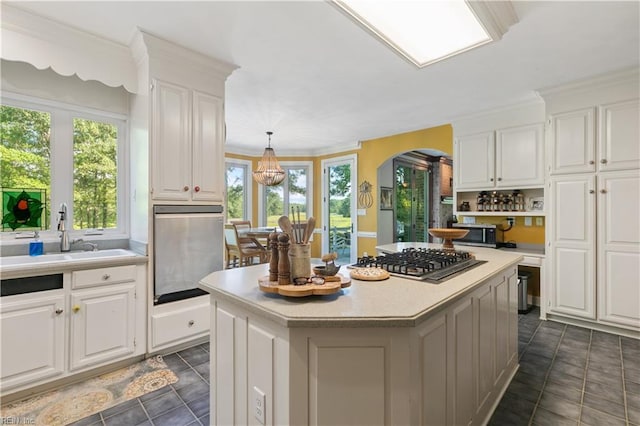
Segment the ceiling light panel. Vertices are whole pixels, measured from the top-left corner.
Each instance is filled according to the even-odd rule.
[[[333,0],[335,4],[352,18],[416,65],[421,67],[486,43],[493,40],[464,0],[447,0],[443,1],[427,0],[408,1],[404,0]]]

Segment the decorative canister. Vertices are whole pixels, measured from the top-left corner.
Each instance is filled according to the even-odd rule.
[[[289,250],[289,254],[291,274],[291,279],[292,283],[298,278],[302,277],[307,278],[311,277],[310,244],[291,244]]]

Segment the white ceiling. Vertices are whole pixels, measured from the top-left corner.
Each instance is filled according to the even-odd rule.
[[[11,2],[15,6],[127,45],[137,27],[162,38],[240,66],[227,80],[226,105],[227,151],[260,155],[267,141],[265,131],[273,130],[272,145],[278,154],[316,153],[342,150],[360,141],[449,123],[455,118],[485,110],[536,99],[535,89],[552,86],[640,64],[640,2],[584,1],[557,2],[517,1],[512,3],[519,19],[499,41],[421,69],[415,67],[354,23],[330,3],[319,1],[274,2],[218,1],[68,2]]]

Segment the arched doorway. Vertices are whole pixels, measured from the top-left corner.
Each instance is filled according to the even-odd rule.
[[[421,242],[431,241],[427,229],[437,227],[446,227],[453,215],[452,197],[452,172],[451,159],[446,153],[434,150],[418,150],[404,153],[388,159],[378,169],[378,183],[382,192],[380,196],[386,191],[391,193],[391,206],[378,205],[377,244],[414,241]]]

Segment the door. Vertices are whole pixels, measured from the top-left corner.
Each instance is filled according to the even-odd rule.
[[[544,186],[544,148],[543,125],[529,125],[500,130],[496,131],[496,187],[505,187]]]
[[[552,302],[551,311],[573,315],[589,319],[595,319],[595,213],[596,207],[595,176],[591,174],[572,175],[552,177],[551,184],[552,217],[556,219],[552,223],[551,233],[552,285]]]
[[[594,119],[595,113],[593,108],[580,110],[554,115],[550,120],[550,144],[551,174],[582,173],[595,171],[595,128]]]
[[[223,100],[217,97],[195,91],[193,91],[193,156],[192,160],[193,176],[192,183],[193,187],[191,192],[193,201],[217,202],[222,204],[223,200],[224,151],[222,146],[223,136]]]
[[[640,114],[640,105],[638,100],[633,100],[600,107],[599,169],[601,171],[608,171],[640,168]]]
[[[154,80],[153,94],[151,147],[152,157],[152,199],[175,201],[189,201],[191,192],[191,166],[190,117],[189,89],[158,80]]]
[[[601,173],[598,179],[598,284],[598,315],[600,320],[626,326],[640,327],[640,289],[637,278],[640,261],[640,225],[638,219],[638,207],[640,203],[640,172],[636,170]]]
[[[427,242],[430,215],[429,196],[429,176],[430,172],[426,164],[424,166],[396,160],[394,164],[395,176],[395,204],[394,208],[395,216],[395,227],[394,242]]]
[[[136,327],[135,314],[135,283],[127,284],[76,292],[71,295],[71,369],[77,369],[124,357],[135,352],[134,341]]]
[[[458,190],[463,189],[485,189],[494,187],[494,165],[495,161],[494,138],[494,132],[481,133],[481,134],[457,137],[454,143],[454,179]]]
[[[23,384],[34,383],[42,379],[62,374],[65,368],[64,363],[65,329],[64,294],[60,293],[43,297],[31,297],[27,299],[17,297],[20,301],[12,302],[10,297],[3,298],[0,313],[1,342],[2,352],[0,372],[2,392]]]
[[[356,171],[356,155],[351,155],[322,161],[323,175],[323,246],[323,253],[337,252],[338,256],[337,264],[344,264],[355,263],[357,259],[357,240],[355,232],[357,228]]]

